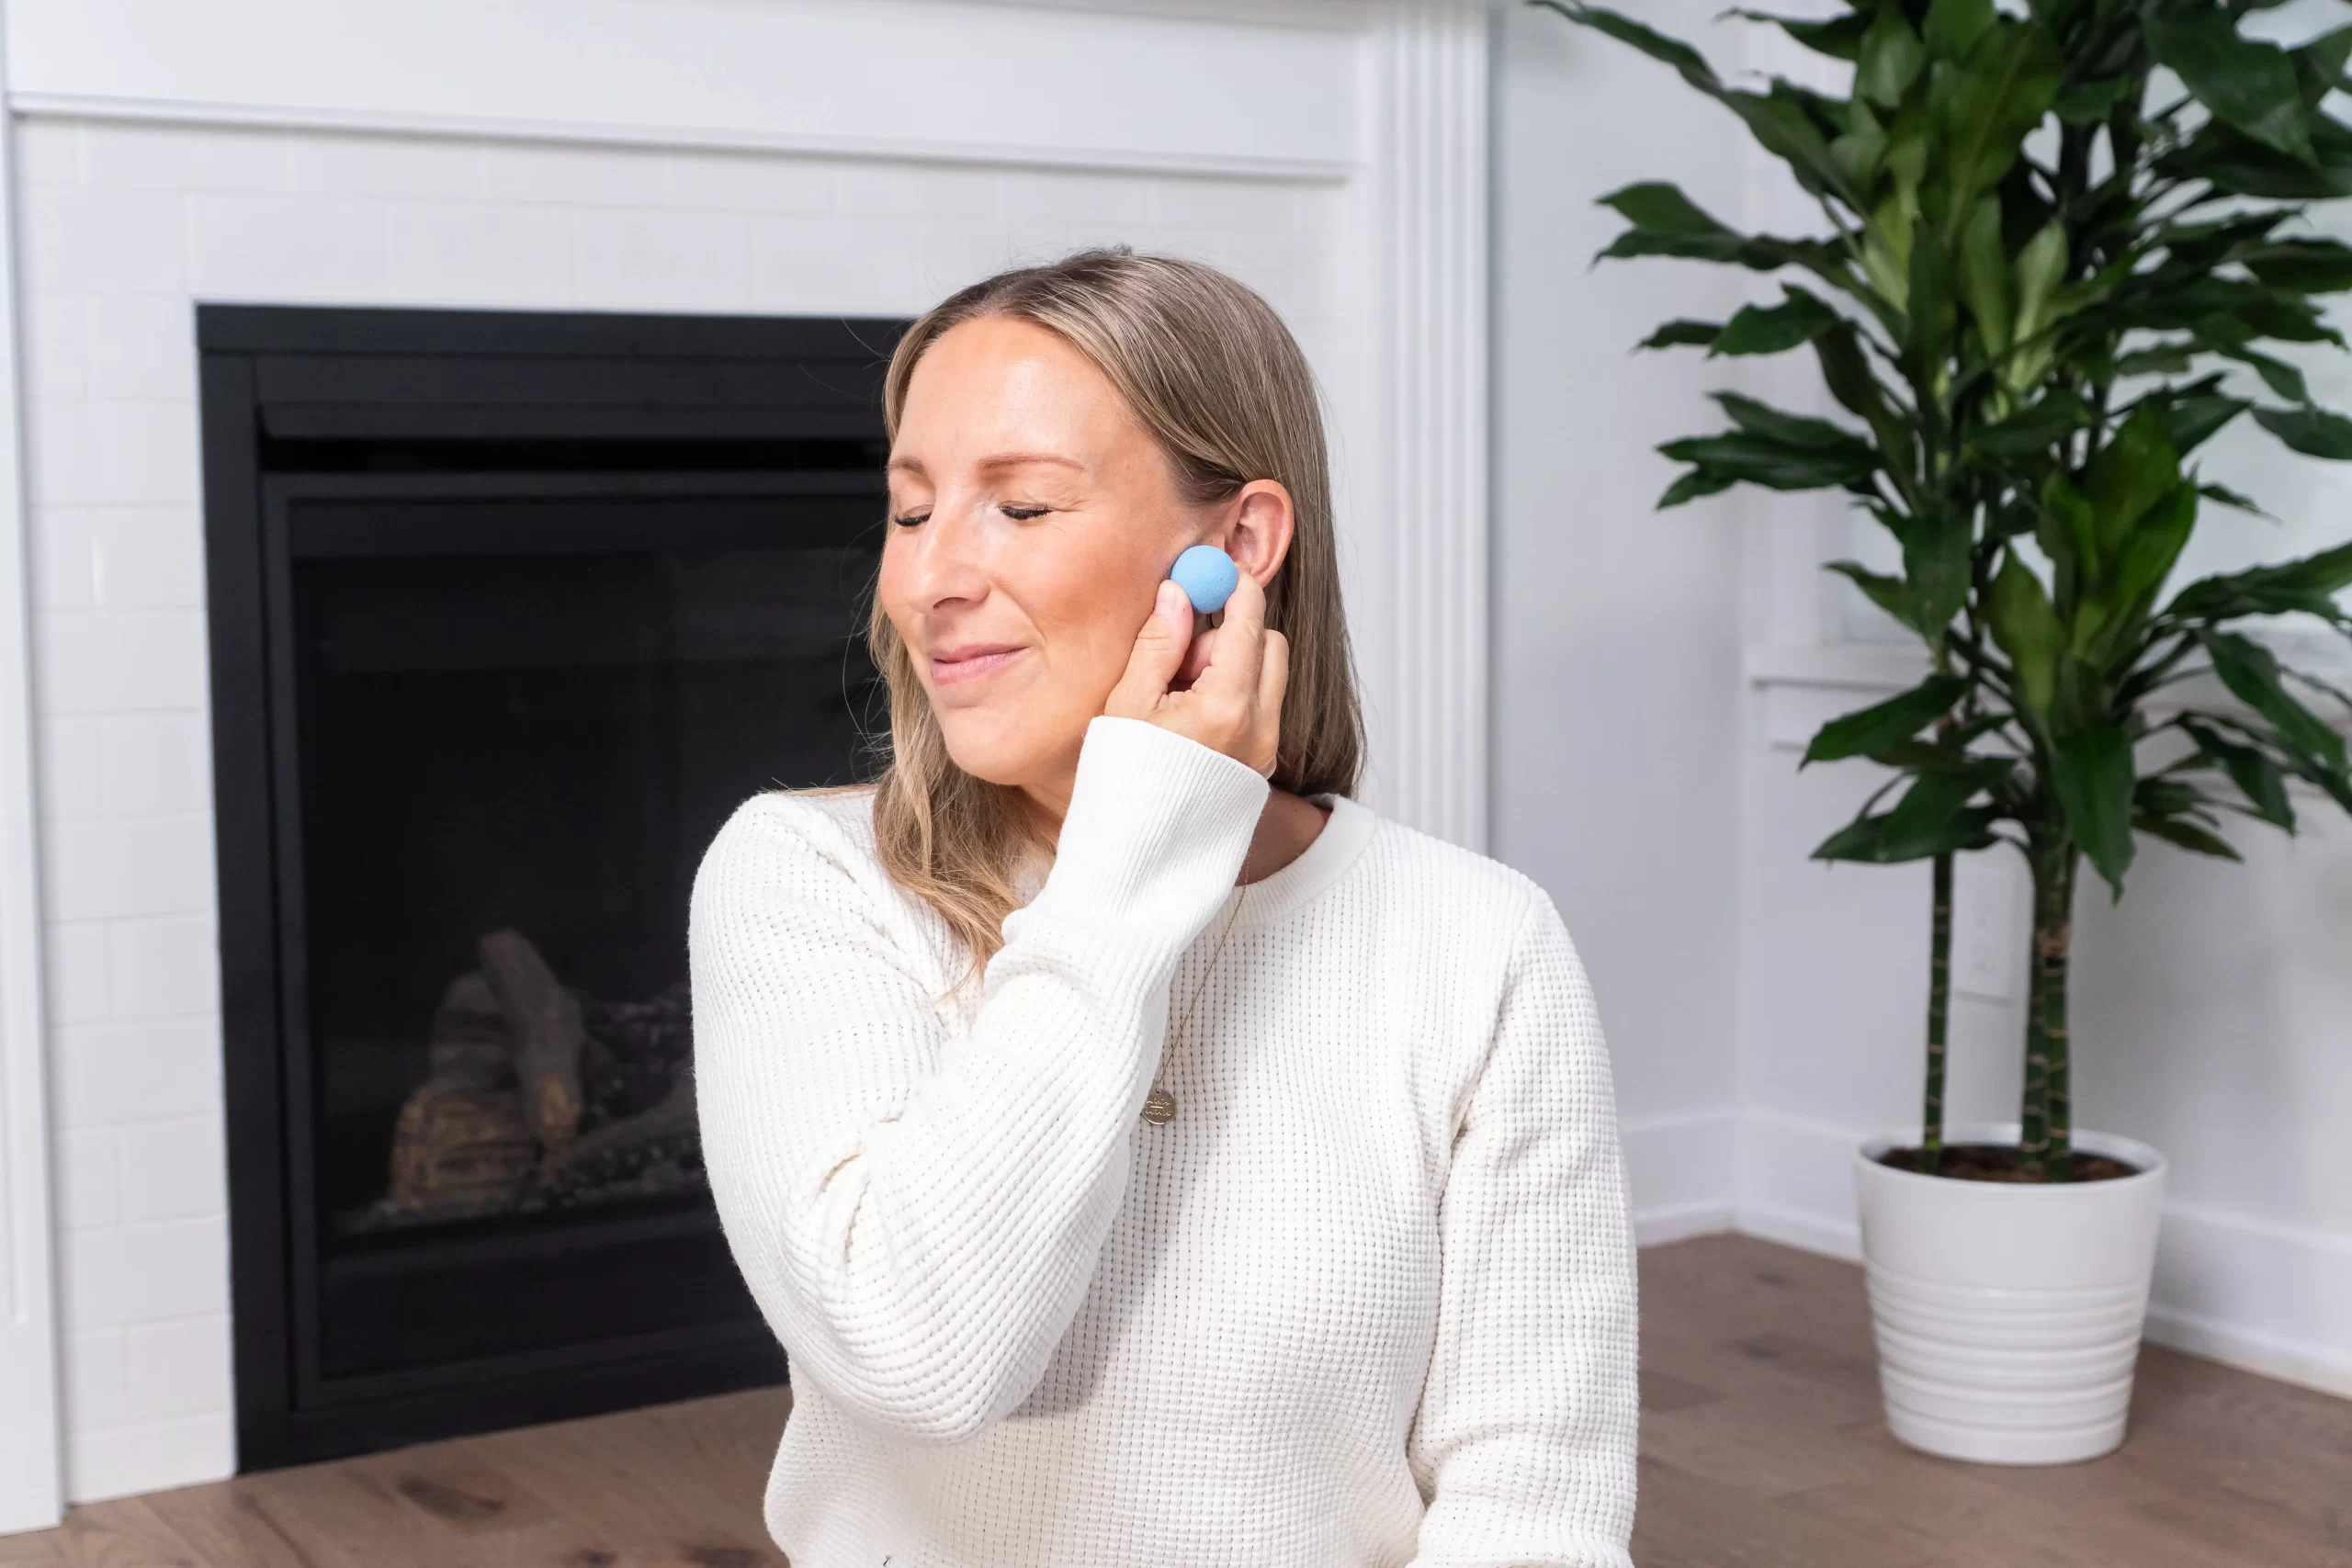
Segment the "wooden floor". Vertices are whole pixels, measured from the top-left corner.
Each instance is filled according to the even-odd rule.
[[[1897,1446],[1882,1427],[1860,1271],[1855,1267],[1747,1238],[1712,1235],[1643,1253],[1644,1423],[1635,1562],[1649,1568],[2352,1568],[2352,1404],[2150,1347],[2140,1361],[2132,1436],[2119,1454],[2076,1466],[2013,1471],[1930,1460]],[[782,1568],[760,1520],[759,1495],[788,1402],[779,1390],[473,1438],[74,1509],[60,1530],[0,1539],[0,1564],[121,1568]]]

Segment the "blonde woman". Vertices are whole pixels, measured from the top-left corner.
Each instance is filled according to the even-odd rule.
[[[891,762],[873,787],[753,797],[720,830],[694,888],[690,941],[706,1160],[733,1255],[789,1358],[795,1399],[765,1498],[768,1525],[797,1568],[1467,1568],[1467,1564],[1626,1568],[1636,1472],[1635,1279],[1608,1059],[1586,977],[1553,904],[1523,875],[1378,817],[1354,801],[1363,747],[1340,601],[1325,446],[1311,375],[1291,335],[1259,296],[1208,266],[1114,250],[999,276],[953,295],[908,332],[887,374],[890,510],[869,637],[890,689]],[[1182,550],[1205,542],[1236,560],[1239,582],[1214,629],[1166,577]]]

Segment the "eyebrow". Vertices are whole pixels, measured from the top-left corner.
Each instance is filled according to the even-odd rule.
[[[1083,472],[1086,466],[1074,459],[1056,454],[1036,452],[1012,452],[992,455],[982,459],[975,466],[984,468],[1000,468],[1038,464],[1060,466]],[[906,472],[920,476],[925,473],[923,466],[912,457],[893,457],[887,463],[887,471]]]

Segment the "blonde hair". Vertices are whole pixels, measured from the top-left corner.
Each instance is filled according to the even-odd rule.
[[[1085,250],[1056,263],[1008,271],[957,291],[916,321],[895,347],[883,390],[886,427],[895,440],[916,364],[954,326],[979,318],[1021,319],[1059,334],[1101,369],[1170,459],[1184,499],[1204,506],[1231,497],[1251,479],[1275,479],[1289,491],[1295,516],[1293,544],[1267,590],[1266,624],[1287,637],[1291,652],[1272,784],[1299,795],[1354,795],[1365,745],[1341,601],[1325,436],[1311,370],[1286,326],[1258,293],[1204,264],[1115,248]],[[976,778],[954,763],[909,651],[876,595],[868,624],[868,645],[888,692],[888,761],[876,784],[872,814],[881,862],[892,881],[936,910],[971,957],[968,981],[1001,946],[1001,920],[1018,905],[1014,872],[1037,841],[1014,789]]]

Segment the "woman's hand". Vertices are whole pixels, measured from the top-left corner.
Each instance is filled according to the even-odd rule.
[[[1105,703],[1105,716],[1138,718],[1181,734],[1271,776],[1276,761],[1280,715],[1287,677],[1287,638],[1264,626],[1264,590],[1245,571],[1224,608],[1223,625],[1200,636],[1207,662],[1187,687],[1170,689],[1182,669],[1200,660],[1186,659],[1194,643],[1194,613],[1182,589],[1170,581],[1160,583],[1151,615],[1139,632],[1126,671]]]

